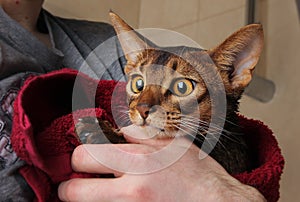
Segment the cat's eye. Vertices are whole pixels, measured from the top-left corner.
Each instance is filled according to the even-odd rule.
[[[180,96],[180,97],[189,95],[194,89],[194,85],[195,85],[193,81],[186,79],[179,79],[175,81],[172,88],[172,91],[175,95]]]
[[[132,78],[131,85],[131,89],[134,93],[138,93],[142,91],[144,88],[144,81],[142,77],[140,76],[136,76]]]

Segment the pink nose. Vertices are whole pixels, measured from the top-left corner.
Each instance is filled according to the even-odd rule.
[[[139,104],[136,108],[140,114],[143,119],[146,119],[148,116],[150,112],[150,106],[147,104]]]

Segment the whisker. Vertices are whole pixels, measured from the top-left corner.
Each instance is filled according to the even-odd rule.
[[[193,116],[183,115],[181,116],[185,118],[184,119],[189,121],[190,122],[205,124],[207,127],[211,127],[221,130],[225,131],[227,133],[233,134],[237,134],[237,135],[241,133],[238,133],[232,132],[220,127],[217,125],[213,123],[208,123],[200,119],[192,117]],[[232,124],[234,124],[233,122]]]
[[[187,127],[186,128],[191,130],[191,132],[195,132],[193,133],[198,134],[199,132],[198,128],[196,128],[190,125],[183,123],[185,124],[181,124],[181,125],[177,127],[183,126]]]
[[[120,113],[116,116],[113,118],[115,118],[115,122],[122,125],[122,126],[127,125],[128,125],[132,122],[131,121],[129,117],[128,112],[123,112],[125,113]]]
[[[216,141],[215,145],[219,145],[218,144],[222,147],[223,147],[225,151],[226,150],[226,146],[224,145],[220,139],[221,138],[217,138],[216,135],[210,134],[211,136],[210,137],[206,137],[206,139],[209,139],[207,140],[212,139],[216,140]]]
[[[219,136],[223,135],[222,131],[218,130],[212,130],[210,127],[210,130],[205,133],[212,135],[211,136],[211,137],[204,136],[207,138],[205,139],[213,139],[211,138],[218,140],[220,139],[215,136]],[[225,148],[225,147],[221,142],[220,140],[220,145],[221,143],[223,147]],[[185,123],[186,125],[190,125],[189,123]],[[204,128],[199,128],[202,129]],[[200,132],[199,130],[198,133]]]
[[[129,110],[128,106],[119,105],[117,106],[113,106],[112,109],[115,110]]]
[[[213,147],[213,146],[207,137],[204,135],[198,130],[194,130],[194,128],[188,128],[187,130],[183,129],[183,128],[176,125],[172,125],[179,130],[180,130],[190,137],[194,138],[193,139],[198,141],[199,142],[204,142],[205,139],[206,140],[208,140],[208,143],[212,149]],[[196,135],[193,135],[188,131],[187,131],[188,129],[192,129],[193,133],[194,131]],[[200,139],[197,135],[200,135],[204,140]],[[187,125],[183,125],[181,126],[185,126]]]
[[[228,120],[226,117],[220,117],[218,118],[232,125],[240,128],[240,124],[239,126],[238,124]]]
[[[187,131],[180,127],[176,125],[174,125],[174,127],[181,131],[188,136],[194,139],[192,140],[196,140],[195,139],[199,141],[200,142],[202,142],[201,138],[200,140],[199,137],[196,136],[198,135],[194,136]],[[200,133],[201,134],[197,133],[200,135],[205,139],[205,136]]]
[[[201,127],[201,128],[206,127],[206,129],[210,128],[211,130],[221,132],[224,130],[223,128],[219,127],[216,125],[212,123],[208,123],[203,121],[199,119],[200,120],[192,120],[186,119],[182,119],[181,121],[188,124],[196,126]]]
[[[200,119],[192,117],[193,116],[183,115],[184,119],[181,120],[183,123],[192,126],[197,126],[195,125],[199,124],[199,129],[206,130],[207,130],[210,132],[215,132],[220,134],[225,138],[226,138],[231,141],[236,143],[240,143],[239,139],[235,136],[238,135],[243,135],[242,133],[232,132],[220,127],[217,125],[212,123],[208,123]],[[222,144],[224,146],[221,142],[221,140],[220,139],[220,144]]]

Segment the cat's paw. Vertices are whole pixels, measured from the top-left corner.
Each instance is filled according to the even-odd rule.
[[[95,117],[83,117],[81,118],[80,118],[75,126],[75,131],[78,136],[80,140],[83,144],[95,144],[114,143],[125,143],[126,141],[120,132],[113,128],[113,126],[106,120],[99,119]]]

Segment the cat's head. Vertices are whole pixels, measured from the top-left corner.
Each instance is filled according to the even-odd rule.
[[[157,133],[157,137],[173,137],[177,134],[186,134],[195,131],[199,124],[208,126],[212,115],[212,99],[207,85],[217,90],[224,91],[226,95],[225,100],[228,114],[236,112],[239,99],[243,91],[251,80],[254,68],[258,61],[263,45],[263,33],[262,26],[258,24],[249,25],[242,28],[230,36],[222,43],[218,46],[209,50],[204,50],[195,48],[183,47],[159,48],[151,43],[147,42],[141,35],[137,33],[115,13],[110,12],[111,20],[125,55],[127,62],[125,70],[128,80],[126,90],[128,95],[129,107],[129,116],[132,122],[138,126],[151,128]],[[219,88],[215,79],[216,72],[221,80],[223,88]]]

